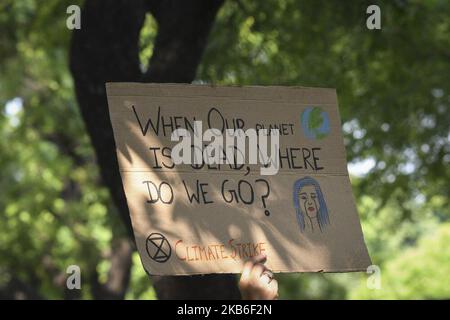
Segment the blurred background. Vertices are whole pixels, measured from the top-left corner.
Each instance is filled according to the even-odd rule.
[[[445,0],[336,1],[332,0],[274,0],[178,1],[132,1],[0,0],[0,298],[17,299],[99,299],[104,298],[155,299],[164,297],[165,289],[147,276],[130,241],[126,210],[120,195],[114,194],[114,166],[102,158],[114,149],[103,150],[104,140],[94,137],[112,135],[106,124],[92,122],[91,114],[103,112],[103,119],[108,119],[102,86],[107,80],[210,83],[224,85],[294,85],[337,88],[351,178],[366,241],[373,261],[381,270],[381,288],[370,286],[371,274],[288,274],[279,276],[281,299],[395,299],[450,298],[450,9],[450,2]],[[66,289],[66,267],[74,264],[81,267],[82,290]],[[81,30],[73,31],[66,27],[67,7],[73,4],[81,6]],[[381,30],[368,30],[366,9],[372,3],[381,8]],[[119,51],[131,47],[131,52]]]

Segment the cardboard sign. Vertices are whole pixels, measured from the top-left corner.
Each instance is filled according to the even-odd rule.
[[[107,83],[109,111],[116,143],[118,160],[139,253],[143,264],[148,273],[154,275],[184,275],[214,273],[240,273],[245,260],[264,252],[268,257],[267,266],[275,272],[344,272],[365,270],[371,263],[364,241],[348,175],[335,89],[288,87],[216,87],[200,85],[119,83]],[[246,152],[261,151],[262,144],[276,138],[269,133],[279,132],[279,143],[272,158],[277,160],[278,169],[268,174],[261,174],[271,163],[260,154],[255,158],[262,163],[210,163],[205,160],[208,145],[215,139],[205,137],[207,129],[216,129],[216,133],[253,129],[258,133],[258,140],[250,140],[245,147]],[[183,136],[173,140],[174,131],[182,129],[191,134],[190,139],[200,138],[200,162],[192,164],[176,161],[173,153],[180,145]],[[196,130],[198,122],[202,124],[202,130]],[[230,160],[222,155],[222,160]]]

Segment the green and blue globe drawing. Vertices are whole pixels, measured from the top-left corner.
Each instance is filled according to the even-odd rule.
[[[308,107],[302,112],[300,121],[303,131],[306,137],[313,140],[320,140],[326,137],[330,132],[330,122],[328,114],[319,107]]]

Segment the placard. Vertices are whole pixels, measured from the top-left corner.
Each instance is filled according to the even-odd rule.
[[[245,260],[264,252],[268,258],[267,265],[273,272],[345,272],[365,270],[371,263],[365,244],[348,174],[336,94],[334,89],[291,87],[227,87],[200,85],[121,83],[107,83],[107,91],[110,116],[115,138],[119,166],[138,249],[144,267],[151,275],[185,275],[215,273],[240,273]]]

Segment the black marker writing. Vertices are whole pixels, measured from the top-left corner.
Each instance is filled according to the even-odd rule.
[[[159,201],[160,201],[165,204],[170,204],[172,203],[174,199],[174,195],[173,190],[171,186],[168,182],[163,181],[158,185],[151,181],[143,181],[142,183],[146,185],[148,194],[148,198],[147,203],[153,204],[158,202]]]

